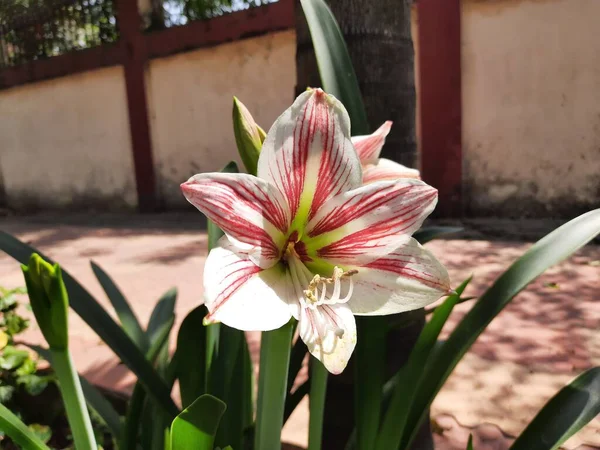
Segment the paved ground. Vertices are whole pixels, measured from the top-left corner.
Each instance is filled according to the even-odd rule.
[[[588,246],[571,259],[550,270],[514,300],[481,337],[457,368],[434,403],[432,410],[442,434],[436,437],[440,448],[463,449],[471,427],[475,427],[475,449],[502,449],[508,446],[498,426],[508,435],[516,435],[555,391],[584,369],[600,364],[600,304],[597,300],[600,284],[600,246]],[[48,216],[0,219],[0,229],[10,232],[31,243],[59,262],[88,288],[105,306],[109,306],[89,266],[89,260],[93,259],[110,273],[133,304],[141,321],[146,322],[157,298],[171,286],[179,288],[177,311],[179,321],[202,299],[202,269],[206,253],[206,239],[199,214],[156,216],[75,216],[60,224],[57,219]],[[515,259],[531,244],[516,241],[486,240],[486,232],[465,234],[471,238],[432,241],[428,246],[448,267],[455,285],[472,273],[475,277],[467,294],[478,295]],[[115,359],[110,351],[77,316],[72,314],[70,330],[77,368],[94,382],[113,389],[130,390],[133,379]],[[302,447],[306,442],[307,406],[304,402],[283,431],[285,439]],[[0,256],[0,286],[11,287],[22,285],[23,281],[17,263],[5,256]],[[585,442],[600,447],[600,418],[596,419],[568,444],[569,449]],[[449,330],[471,306],[467,303],[459,306],[451,319]],[[26,339],[40,342],[39,332],[31,330]],[[259,344],[257,336],[252,335],[252,347],[255,358]]]

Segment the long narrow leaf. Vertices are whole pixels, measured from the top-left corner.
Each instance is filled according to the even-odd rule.
[[[152,312],[147,327],[146,334],[149,342],[152,344],[163,328],[164,324],[174,320],[175,315],[174,313],[177,296],[177,288],[171,288],[159,299]]]
[[[173,417],[178,413],[178,409],[170,396],[170,391],[164,382],[152,367],[136,344],[131,340],[123,330],[107,313],[104,309],[85,288],[78,283],[66,270],[62,269],[63,280],[69,294],[70,305],[73,309],[115,353],[121,360],[138,378],[145,386],[147,390],[166,411]],[[54,265],[54,261],[36,249],[22,242],[4,231],[0,231],[0,249],[23,264],[27,264],[31,253],[37,253],[45,260]]]
[[[177,348],[171,364],[174,365],[174,372],[179,381],[179,386],[183,409],[187,407],[197,398],[206,392],[206,383],[205,379],[206,371],[206,334],[208,327],[202,325],[202,322],[207,313],[206,307],[202,304],[190,312],[185,318],[179,330],[177,338]]]
[[[138,431],[140,424],[147,393],[144,386],[138,381],[134,387],[127,414],[120,447],[124,449],[135,449],[138,436]],[[163,324],[155,333],[155,338],[150,347],[147,353],[147,358],[150,363],[154,363],[164,345],[167,341],[174,322],[174,316],[169,321]]]
[[[83,376],[79,375],[79,378],[86,402],[91,409],[94,410],[105,423],[113,436],[118,439],[121,434],[122,428],[122,422],[121,417],[111,404],[98,389],[86,380]],[[27,344],[27,345],[52,365],[52,355],[48,349],[37,345]]]
[[[350,117],[353,135],[369,134],[368,121],[354,69],[340,29],[330,9],[323,0],[300,0],[310,31],[323,87],[327,92],[337,97],[345,106]]]
[[[414,233],[413,237],[421,244],[425,244],[425,243],[442,236],[459,232],[463,230],[463,228],[459,227],[433,226],[429,227],[422,228]]]
[[[205,394],[192,403],[189,407],[182,411],[174,420],[172,424],[170,433],[171,439],[170,450],[213,450],[214,439],[222,416],[226,409],[225,403],[211,395]]]
[[[291,352],[290,361],[290,366],[288,376],[287,388],[289,394],[293,387],[295,381],[302,366],[305,357],[308,351],[305,343],[298,337],[292,348]]]
[[[141,326],[133,310],[123,294],[111,277],[99,266],[93,260],[90,263],[95,276],[105,292],[115,311],[119,319],[124,330],[131,339],[144,353],[149,349],[149,343]]]
[[[403,437],[401,448],[409,448],[421,421],[424,420],[427,409],[456,365],[487,326],[518,293],[547,269],[567,258],[590,241],[600,233],[600,208],[577,217],[546,236],[535,244],[505,272],[497,280],[479,299],[459,324],[436,355],[427,366],[424,377],[417,388],[414,401],[405,428],[407,432]]]
[[[0,431],[3,431],[7,435],[17,444],[26,450],[50,450],[22,421],[7,408],[0,403]]]
[[[541,410],[512,445],[511,450],[539,450],[556,449],[600,413],[600,367],[595,367],[584,372],[569,384],[561,389]]]
[[[311,385],[309,399],[309,431],[308,450],[321,450],[322,442],[324,412],[326,395],[328,372],[320,361],[311,356]]]
[[[357,343],[355,351],[354,412],[357,435],[358,450],[372,450],[379,430],[380,422],[382,395],[382,391],[385,378],[387,317],[357,317],[357,326],[358,332]]]
[[[406,364],[398,372],[393,394],[377,438],[376,450],[395,449],[399,446],[407,416],[410,410],[415,386],[422,375],[424,367],[443,327],[464,290],[472,279],[468,278],[456,290],[456,294],[450,295],[435,311],[431,319],[422,330]]]

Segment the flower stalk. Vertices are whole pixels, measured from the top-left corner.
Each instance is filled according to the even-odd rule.
[[[22,265],[22,269],[26,283],[32,309],[44,337],[48,343],[51,356],[52,365],[58,379],[59,387],[67,413],[67,417],[73,436],[75,447],[79,450],[97,450],[94,434],[77,372],[76,372],[68,346],[68,295],[62,277],[61,269],[58,264],[52,265],[42,259],[39,255],[34,253],[31,257],[28,265]]]
[[[255,437],[255,444],[254,448],[264,450],[281,450],[281,433],[287,388],[287,380],[291,348],[291,343],[295,322],[291,320],[279,329],[262,332],[260,355],[260,366],[257,405],[257,411]]]
[[[309,427],[308,450],[321,450],[322,444],[323,424],[327,384],[328,372],[321,362],[315,358],[311,357],[309,405]]]

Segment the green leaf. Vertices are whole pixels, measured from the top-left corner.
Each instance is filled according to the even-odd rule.
[[[22,421],[9,410],[4,405],[0,404],[0,430],[10,437],[15,443],[27,450],[50,450]]]
[[[15,391],[15,387],[10,385],[0,385],[0,403],[7,403],[12,397]]]
[[[28,427],[42,442],[46,444],[52,436],[52,429],[48,425],[36,424],[30,424]]]
[[[285,424],[293,412],[302,400],[309,392],[311,383],[310,384],[310,378],[299,386],[294,392],[289,394],[286,398],[285,406],[284,411],[284,422]]]
[[[456,233],[461,231],[464,229],[461,227],[432,226],[428,227],[422,228],[414,233],[413,236],[419,243],[423,245],[423,244],[444,235]]]
[[[178,413],[178,409],[170,396],[170,390],[150,364],[135,343],[127,336],[123,330],[107,313],[104,309],[66,270],[62,270],[62,277],[69,294],[70,306],[97,334],[117,355],[121,360],[138,378],[145,386],[148,391],[165,410],[173,417]],[[52,260],[34,248],[20,241],[4,231],[0,231],[0,249],[23,264],[27,263],[31,254],[36,252],[47,261],[52,263]]]
[[[219,425],[220,420],[226,409],[225,403],[213,396],[206,394],[200,397],[196,400],[187,408],[182,411],[173,421],[170,432],[171,440],[171,450],[187,450],[191,449],[200,450],[212,450],[216,433]]]
[[[7,370],[15,370],[25,362],[29,357],[28,351],[24,350],[20,350],[14,347],[9,345],[4,348],[0,357],[0,368]]]
[[[376,317],[357,317],[357,343],[355,351],[354,377],[354,396],[355,424],[357,432],[357,449],[362,450],[372,450],[379,430],[380,422],[383,382],[385,378],[386,342],[387,320],[385,316]]]
[[[259,381],[257,403],[257,411],[254,448],[264,450],[279,450],[281,446],[281,435],[287,390],[287,379],[294,321],[290,320],[287,324],[276,330],[263,332],[261,337]]]
[[[345,106],[350,117],[353,135],[361,135],[369,133],[368,121],[354,69],[340,29],[330,9],[323,0],[300,0],[308,24],[318,65],[321,81],[325,90],[339,99]]]
[[[243,350],[242,346],[245,342],[244,332],[221,324],[219,343],[210,371],[208,393],[222,399],[227,405],[227,410],[221,420],[221,425],[215,441],[217,445],[233,444],[236,448],[241,448],[244,422],[243,417],[243,374],[241,373],[243,360]],[[239,381],[236,376],[240,376]]]
[[[23,385],[26,391],[30,395],[35,396],[40,394],[44,391],[48,384],[50,377],[41,377],[37,375],[33,374],[27,374],[17,378],[17,383]]]
[[[146,332],[147,337],[151,345],[155,342],[165,324],[175,319],[175,313],[174,313],[177,296],[177,288],[172,288],[163,294],[153,310],[150,317]]]
[[[179,330],[177,338],[177,348],[174,356],[172,362],[174,372],[179,381],[180,394],[183,408],[188,406],[197,398],[206,392],[206,383],[205,378],[206,372],[206,333],[207,327],[203,326],[202,322],[208,311],[203,304],[190,312],[185,318]]]
[[[127,300],[113,280],[104,270],[92,260],[90,263],[95,276],[105,292],[114,309],[125,332],[138,347],[141,351],[146,352],[149,347],[149,342],[135,314]]]
[[[308,450],[320,450],[322,445],[323,424],[328,373],[322,363],[311,355],[310,389],[309,400],[309,431]]]
[[[600,208],[577,217],[549,234],[534,245],[505,272],[497,280],[479,299],[458,325],[448,339],[428,364],[424,376],[417,387],[409,417],[407,421],[401,447],[408,448],[414,437],[420,423],[425,419],[427,409],[456,365],[487,326],[518,293],[547,269],[567,258],[594,238],[600,231]]]
[[[471,435],[469,435],[469,439],[468,441],[466,450],[473,450],[473,436]]]
[[[290,366],[288,376],[287,390],[290,394],[293,387],[293,385],[302,366],[305,357],[308,351],[306,346],[304,342],[298,337],[292,348],[291,352],[290,361]]]
[[[468,278],[456,290],[456,294],[450,295],[434,312],[431,319],[423,328],[406,364],[401,368],[397,374],[392,396],[377,438],[377,444],[374,448],[378,450],[384,450],[398,448],[410,408],[414,392],[414,388],[423,374],[423,370],[440,333],[449,316],[464,290],[472,279]]]
[[[539,450],[556,449],[600,413],[600,367],[595,367],[584,372],[569,384],[561,389],[539,412],[533,420],[511,446],[511,450]]]
[[[139,381],[135,384],[125,422],[121,444],[121,448],[128,449],[134,449],[137,442],[138,433],[147,393],[144,387]],[[174,315],[167,321],[154,331],[154,337],[151,341],[151,345],[147,353],[148,361],[153,364],[158,356],[161,350],[168,340],[169,335],[174,322]]]

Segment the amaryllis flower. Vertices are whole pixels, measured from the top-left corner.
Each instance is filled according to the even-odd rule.
[[[312,354],[324,363],[331,373],[340,373],[345,367],[356,345],[356,328],[354,315],[385,315],[423,307],[450,291],[448,273],[431,253],[421,247],[411,236],[433,209],[437,201],[437,191],[420,180],[410,179],[377,182],[362,186],[361,164],[350,138],[350,124],[347,112],[338,100],[319,89],[304,92],[278,119],[267,134],[258,162],[257,175],[212,173],[195,175],[181,186],[187,199],[223,230],[226,234],[207,258],[204,275],[205,298],[209,322],[220,322],[242,330],[273,330],[285,325],[292,316],[298,320],[299,334]]]
[[[420,175],[418,170],[409,168],[405,166],[385,158],[379,158],[383,146],[386,138],[390,131],[392,125],[392,121],[387,121],[371,135],[357,136],[351,138],[360,159],[363,169],[363,183],[366,184],[377,181],[390,180],[395,180],[401,178],[411,178],[420,179]]]

